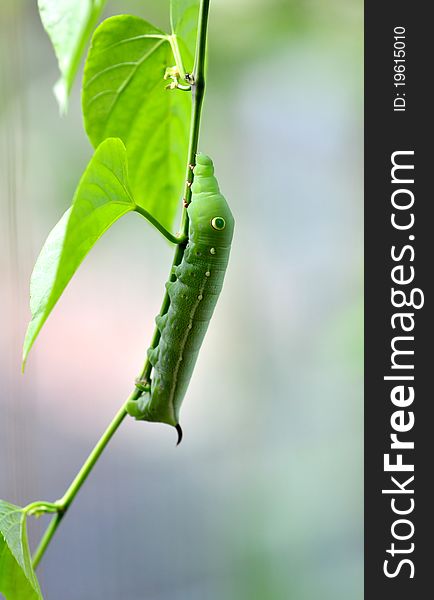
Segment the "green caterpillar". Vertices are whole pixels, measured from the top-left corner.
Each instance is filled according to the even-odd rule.
[[[219,191],[212,160],[204,154],[198,154],[193,172],[192,199],[187,209],[189,220],[188,241],[182,261],[174,270],[176,280],[165,283],[170,301],[168,311],[163,315],[157,316],[156,322],[160,335],[158,346],[148,349],[148,358],[153,368],[150,385],[138,400],[129,402],[127,409],[129,414],[140,420],[167,423],[177,428],[180,443],[182,436],[182,431],[179,424],[179,412],[206,332],[221,290],[229,258],[234,226],[234,218],[225,199]]]

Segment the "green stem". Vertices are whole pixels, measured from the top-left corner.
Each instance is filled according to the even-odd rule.
[[[60,512],[64,512],[68,509],[102,453],[109,442],[123,421],[127,414],[125,403],[118,412],[99,440],[98,442],[88,457],[77,475],[62,498],[57,503],[60,508]],[[132,395],[136,395],[134,391]]]
[[[149,220],[169,239],[174,238],[177,245],[169,278],[174,279],[173,270],[182,260],[188,236],[188,214],[186,208],[191,200],[191,186],[193,175],[190,166],[195,164],[195,158],[197,151],[200,127],[201,112],[205,90],[205,57],[209,4],[210,0],[201,0],[199,12],[198,30],[192,86],[192,107],[188,154],[184,192],[184,198],[185,204],[182,212],[180,232],[179,237],[171,235],[143,209],[136,207],[136,211]],[[33,509],[36,504],[56,507],[57,513],[53,518],[43,536],[34,554],[33,565],[35,569],[43,556],[61,521],[107,445],[127,415],[126,405],[131,400],[137,400],[142,394],[141,386],[135,388],[126,402],[116,415],[94,448],[63,497],[52,505],[48,503],[34,503],[27,508]],[[140,384],[148,381],[152,368],[147,359],[139,379]],[[170,301],[166,291],[161,307],[160,314],[167,312]],[[155,329],[151,343],[151,347],[155,347],[158,343],[160,335],[159,329]]]
[[[38,504],[56,507],[57,513],[53,518],[43,536],[35,552],[33,559],[33,563],[34,569],[38,565],[43,555],[59,525],[63,517],[92,470],[98,459],[117,430],[127,415],[126,406],[126,402],[116,415],[90,454],[77,475],[62,498],[57,501],[53,504],[45,503],[34,503],[25,508],[27,512],[37,507]],[[135,389],[130,396],[127,401],[136,399],[141,393],[139,390]]]
[[[184,191],[184,205],[181,218],[180,238],[188,239],[188,215],[186,206],[191,202],[191,185],[193,178],[191,166],[195,164],[195,159],[198,147],[202,106],[205,92],[205,60],[209,6],[210,0],[201,0],[200,4],[194,68],[192,76],[192,106],[188,153]],[[182,260],[185,251],[186,243],[178,243],[174,256],[169,277],[170,282],[174,280],[174,269]],[[152,369],[150,362],[147,358],[138,379],[144,384],[148,383]],[[167,290],[162,301],[159,315],[163,315],[167,312],[170,302]],[[149,347],[154,348],[159,344],[160,332],[156,327]]]

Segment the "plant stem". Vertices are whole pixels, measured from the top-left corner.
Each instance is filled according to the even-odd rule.
[[[176,241],[177,246],[175,252],[169,279],[174,279],[173,270],[182,260],[188,237],[188,215],[186,206],[191,202],[191,186],[193,175],[190,165],[194,165],[197,151],[200,127],[201,113],[205,89],[205,59],[209,4],[210,0],[201,0],[200,5],[193,77],[191,88],[192,94],[192,106],[188,153],[188,158],[184,191],[184,206],[182,212],[179,237],[172,236]],[[126,405],[131,400],[136,400],[141,396],[142,390],[136,386],[129,398],[116,415],[92,451],[63,497],[53,504],[57,507],[57,513],[53,518],[43,536],[34,554],[32,566],[37,567],[67,510],[73,501],[109,442],[127,415]],[[138,381],[147,383],[152,369],[152,366],[147,359]],[[167,312],[170,302],[167,291],[164,296],[160,312],[161,316]],[[155,328],[150,347],[155,347],[158,343],[160,336],[159,328]],[[145,211],[139,210],[137,206],[136,210],[155,225],[154,219]]]
[[[192,76],[192,102],[191,119],[187,162],[184,191],[184,206],[182,212],[179,237],[188,240],[188,215],[186,206],[191,202],[191,185],[193,178],[191,165],[194,165],[198,146],[202,106],[205,92],[205,62],[209,6],[210,0],[201,0],[199,9],[198,32],[196,44],[194,69]],[[181,263],[185,251],[186,243],[178,244],[175,252],[168,280],[174,281],[174,268]],[[152,369],[150,362],[147,358],[138,379],[144,384],[148,383]],[[166,290],[162,303],[159,314],[164,315],[169,308],[170,300]],[[150,347],[155,348],[160,340],[160,331],[155,328]]]
[[[63,497],[54,503],[57,508],[57,513],[53,518],[43,536],[35,552],[33,559],[33,563],[34,569],[38,565],[43,555],[59,525],[63,517],[92,470],[98,459],[117,430],[127,414],[125,402],[101,437]],[[132,393],[127,401],[131,399],[136,399],[140,394],[139,390],[135,389]]]
[[[127,414],[126,409],[126,404],[124,404],[118,412],[86,460],[79,472],[62,498],[57,502],[60,508],[60,512],[65,512],[72,502],[103,451],[117,430]]]

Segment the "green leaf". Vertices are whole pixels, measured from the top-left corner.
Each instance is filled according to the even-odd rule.
[[[104,232],[123,215],[136,207],[129,189],[126,153],[123,143],[118,139],[107,139],[99,146],[84,173],[75,193],[72,204],[48,236],[35,265],[30,282],[30,304],[32,319],[28,327],[24,343],[23,356],[23,368],[29,352],[40,330],[68,283],[87,254]]]
[[[0,500],[0,592],[4,594],[6,600],[42,600],[42,596],[38,582],[32,567],[30,551],[28,543],[26,521],[26,514],[21,508]]]
[[[61,112],[65,112],[67,108],[68,98],[76,74],[87,42],[93,30],[104,7],[106,0],[38,0],[39,11],[43,25],[52,42],[61,72],[61,77],[55,86],[54,91],[60,107]]]
[[[136,203],[149,212],[167,228],[171,228],[177,211],[181,204],[187,156],[191,103],[191,93],[178,90],[165,90],[167,82],[163,79],[166,68],[174,65],[174,58],[168,38],[164,33],[138,17],[121,15],[106,19],[95,32],[85,65],[82,97],[85,128],[92,144],[96,146],[107,137],[118,137],[122,139],[127,149],[131,189]]]
[[[192,72],[195,52],[199,10],[199,0],[171,0],[170,5],[170,17],[172,32],[177,36],[183,60],[184,66],[187,72]]]

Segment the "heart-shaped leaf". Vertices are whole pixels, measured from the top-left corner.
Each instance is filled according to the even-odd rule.
[[[0,500],[0,592],[4,594],[6,600],[42,600],[42,596],[38,582],[32,567],[30,551],[28,543],[26,521],[26,514],[21,508]]]
[[[30,282],[30,304],[32,319],[28,327],[24,343],[23,356],[23,368],[29,352],[40,330],[68,283],[87,254],[104,232],[123,215],[135,208],[135,204],[129,188],[126,151],[121,140],[109,138],[99,146],[84,173],[75,193],[72,204],[48,236],[35,265]]]
[[[165,33],[138,17],[123,15],[107,19],[95,31],[85,66],[82,98],[85,127],[91,142],[95,147],[108,137],[120,137],[127,148],[130,184],[136,203],[149,212],[169,230],[172,226],[177,210],[181,205],[183,183],[186,166],[191,104],[191,93],[178,90],[167,90],[164,78],[166,68],[174,65],[174,57],[168,37]]]

